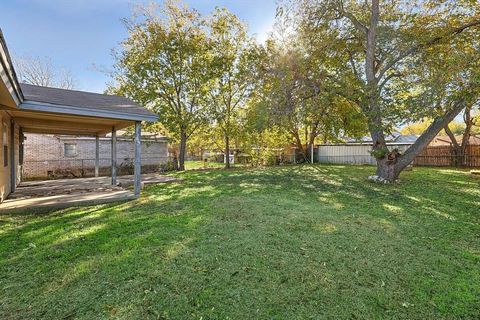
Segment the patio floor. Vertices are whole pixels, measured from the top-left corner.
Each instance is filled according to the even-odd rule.
[[[37,209],[57,207],[59,208],[82,205],[97,204],[118,201],[125,201],[135,199],[134,191],[125,188],[133,184],[133,175],[117,177],[118,186],[111,186],[111,177],[67,179],[32,181],[21,182],[14,193],[10,194],[6,200],[0,204],[0,211],[20,211],[28,209]],[[182,180],[162,175],[155,173],[142,175],[142,185],[160,183],[177,182]]]

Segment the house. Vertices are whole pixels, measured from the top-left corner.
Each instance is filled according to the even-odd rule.
[[[22,180],[79,177],[89,177],[95,175],[96,137],[29,133],[24,133],[24,156],[22,170]],[[156,172],[168,162],[168,139],[164,136],[147,132],[142,132],[141,139],[141,155],[141,168],[143,173]],[[133,152],[135,146],[133,137],[125,131],[121,130],[117,132],[117,158],[118,174],[132,174]],[[111,166],[110,162],[111,156],[111,133],[99,138],[99,176],[110,175]]]
[[[429,147],[442,146],[448,146],[452,145],[452,143],[451,139],[447,136],[440,136],[440,135],[435,137],[429,145]],[[480,135],[478,134],[474,134],[470,136],[468,145],[480,145]],[[461,135],[456,135],[455,137],[456,141],[460,144],[462,143],[463,136]]]
[[[156,121],[158,116],[143,107],[124,97],[22,84],[18,81],[3,34],[0,29],[0,142],[3,147],[0,154],[3,164],[3,170],[0,170],[0,201],[4,200],[10,193],[15,191],[20,181],[24,160],[24,138],[26,133],[87,136],[94,137],[96,142],[95,171],[97,176],[99,169],[99,139],[111,132],[111,183],[116,185],[117,179],[117,169],[116,156],[117,151],[116,132],[130,126],[135,126],[134,169],[134,193],[136,197],[140,194],[141,180],[141,121]]]

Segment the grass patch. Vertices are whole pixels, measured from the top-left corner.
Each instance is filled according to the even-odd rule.
[[[225,164],[221,162],[207,161],[208,162],[202,161],[188,160],[190,161],[185,161],[185,169],[188,170],[192,170],[213,169],[223,169],[225,166]],[[240,164],[234,163],[236,164],[231,164],[231,168],[238,168],[244,167],[248,166],[244,164]]]
[[[364,178],[374,170],[369,167],[331,166],[317,165],[234,170],[192,171],[178,174],[185,180],[182,184],[148,186],[140,199],[127,203],[64,209],[40,215],[33,212],[0,216],[0,319],[83,319],[106,318],[135,319],[225,319],[396,318],[410,319],[441,318],[480,318],[480,182],[465,172],[446,169],[417,168],[403,175],[401,184],[382,186],[367,182]]]

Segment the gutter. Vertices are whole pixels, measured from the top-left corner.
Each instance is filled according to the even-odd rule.
[[[6,72],[6,76],[7,76],[13,90],[13,92],[16,96],[17,99],[15,99],[18,105],[24,101],[24,97],[20,87],[18,79],[15,71],[13,65],[3,33],[0,27],[0,50],[1,48],[0,57],[0,62]]]

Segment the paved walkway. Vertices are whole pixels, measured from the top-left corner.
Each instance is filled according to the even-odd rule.
[[[0,212],[13,211],[20,211],[32,208],[68,207],[73,206],[105,203],[109,202],[130,200],[136,198],[132,190],[124,189],[127,187],[133,185],[133,175],[121,176],[117,178],[118,182],[117,186],[111,186],[111,177],[86,178],[32,181],[21,182],[14,193],[9,195],[7,199],[0,205]],[[175,178],[153,173],[153,174],[142,174],[142,185],[149,184],[176,182],[181,181]]]

